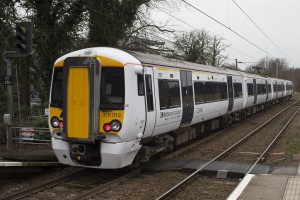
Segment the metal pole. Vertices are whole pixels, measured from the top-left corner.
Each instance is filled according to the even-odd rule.
[[[278,73],[279,65],[279,61],[280,60],[276,59],[276,77],[278,80],[279,74]]]
[[[22,127],[22,115],[21,111],[20,96],[19,88],[18,73],[18,66],[15,66],[16,70],[16,79],[17,89],[18,105],[18,110],[19,122],[19,126]]]
[[[8,126],[7,124],[7,151],[11,151],[12,149],[12,144],[13,146],[12,139],[12,129],[13,107],[12,90],[12,83],[7,85],[7,104],[8,112],[10,115],[10,121]],[[12,77],[12,67],[11,58],[7,57],[9,58],[5,58],[5,60],[7,64],[7,76]]]
[[[293,67],[293,87],[294,93],[296,89],[295,76],[295,67]]]
[[[239,60],[235,59],[236,63],[236,72],[238,69],[238,61]]]
[[[295,83],[295,67],[293,67],[293,83]]]

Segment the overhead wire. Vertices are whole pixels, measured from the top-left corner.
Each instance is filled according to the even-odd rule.
[[[275,57],[266,51],[262,48],[252,42],[234,30],[224,24],[216,19],[212,17],[203,11],[191,4],[184,0],[181,1],[183,2],[189,6],[193,8],[199,12],[206,16],[220,25],[229,30],[241,38],[246,41],[253,46],[265,53],[273,58],[275,58]]]
[[[164,10],[157,7],[157,9],[161,11],[180,22],[196,30],[200,30],[199,29],[184,21],[173,15],[169,13]],[[253,57],[246,54],[234,48],[229,46],[228,48],[232,49],[244,55],[254,59]],[[159,38],[171,43],[174,44],[175,42],[158,36]],[[98,13],[105,14],[100,12],[99,11],[89,7],[88,8]]]
[[[266,38],[279,50],[290,60],[295,63],[299,65],[300,64],[296,62],[287,55],[273,40],[258,26],[243,9],[234,1],[236,0],[232,0],[232,1],[245,15],[261,32],[262,33],[263,33]]]
[[[179,21],[192,28],[196,30],[202,31],[200,29],[193,26],[186,22],[182,20],[177,17],[176,17],[173,15],[159,8],[156,8],[159,10],[163,12],[173,18]],[[230,46],[227,47],[231,49],[232,49],[250,58],[255,59],[257,59],[253,57],[249,55],[248,55],[245,53],[241,51]],[[174,43],[173,41],[172,43]]]
[[[246,54],[239,50],[230,46],[228,48],[232,49],[248,57],[256,60],[258,58],[255,58],[247,54]]]

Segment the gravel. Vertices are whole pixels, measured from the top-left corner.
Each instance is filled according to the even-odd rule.
[[[155,173],[144,173],[133,178],[98,195],[91,199],[131,199],[135,200],[142,199],[155,199],[169,189],[189,175],[189,173],[182,171],[160,171]],[[219,133],[202,140],[197,147],[189,150],[180,155],[174,157],[171,159],[189,160],[193,159],[206,160],[219,153],[233,143],[232,141],[241,138],[243,134],[249,132],[272,116],[288,104],[289,104],[300,98],[298,95],[290,101],[284,103],[260,113],[238,124],[224,130]],[[239,182],[239,180],[231,179],[216,179],[215,177],[199,176],[198,179],[178,193],[173,199],[224,199],[229,195]],[[292,159],[292,155],[299,152],[300,140],[299,125],[300,115],[299,113],[284,134],[269,153],[270,157],[264,162],[269,163],[274,163],[287,162]],[[0,185],[0,197],[11,193],[23,188],[29,187],[49,178],[65,173],[63,168],[55,168],[35,178],[7,182]],[[68,194],[69,197],[74,197],[74,194]],[[58,187],[57,190],[64,190]],[[66,197],[61,195],[61,198]]]

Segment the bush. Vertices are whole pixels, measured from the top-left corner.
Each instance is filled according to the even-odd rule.
[[[39,116],[41,117],[36,117],[32,118],[32,121],[31,126],[34,127],[44,128],[48,128],[48,119],[47,117],[43,117]]]
[[[51,137],[49,133],[44,133],[46,132],[38,131],[40,132],[35,132],[34,139],[37,140],[51,140]]]
[[[36,117],[32,118],[32,122],[31,125],[33,127],[44,128],[48,128],[48,119],[47,117],[43,117],[39,116],[41,117]],[[34,135],[34,139],[39,140],[50,140],[51,138],[51,137],[49,133],[49,132],[40,131],[36,131]]]
[[[31,116],[40,116],[44,115],[45,109],[46,108],[49,106],[46,104],[42,104],[40,105],[33,105],[31,108]]]

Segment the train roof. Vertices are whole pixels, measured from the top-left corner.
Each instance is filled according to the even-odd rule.
[[[238,74],[239,72],[242,76],[246,77],[253,78],[259,79],[258,78],[262,79],[266,79],[269,77],[265,77],[260,75],[248,73],[242,71],[238,71]]]
[[[288,81],[286,80],[273,78],[269,77],[265,77],[240,71],[236,71],[228,69],[223,69],[207,65],[193,63],[185,61],[168,58],[164,57],[160,55],[155,55],[151,54],[132,51],[126,51],[114,48],[106,47],[92,47],[71,52],[62,56],[55,61],[55,66],[62,66],[64,60],[68,57],[78,57],[95,56],[99,56],[105,58],[107,63],[118,63],[123,66],[129,63],[132,64],[144,64],[160,66],[174,68],[179,68],[183,69],[196,70],[210,72],[221,74],[233,75],[240,76],[256,78],[277,80],[278,81]]]
[[[143,64],[162,66],[174,68],[188,69],[193,70],[198,70],[212,72],[221,74],[236,75],[241,76],[238,72],[230,70],[217,68],[212,66],[194,63],[189,62],[180,60],[173,59],[161,56],[162,55],[156,55],[138,52],[132,51],[128,51],[131,55],[135,57]]]
[[[64,60],[68,57],[76,57],[97,56],[104,57],[109,59],[113,61],[116,61],[124,66],[124,65],[129,63],[134,64],[144,64],[160,66],[168,67],[173,68],[179,68],[183,69],[198,70],[216,73],[223,74],[234,75],[241,76],[238,72],[230,70],[217,68],[212,66],[200,64],[193,63],[185,61],[167,58],[160,55],[156,55],[138,52],[132,51],[124,51],[119,49],[107,47],[94,47],[92,48],[88,48],[75,51],[62,56],[55,61],[55,66],[62,66]]]
[[[56,60],[54,65],[57,66],[61,66],[63,65],[63,61],[68,57],[101,57],[102,62],[104,58],[107,62],[118,64],[118,66],[124,66],[124,65],[129,63],[134,64],[140,64],[140,61],[136,58],[129,54],[129,53],[119,49],[107,47],[91,47],[93,48],[88,48],[75,51],[69,53],[62,56]]]

